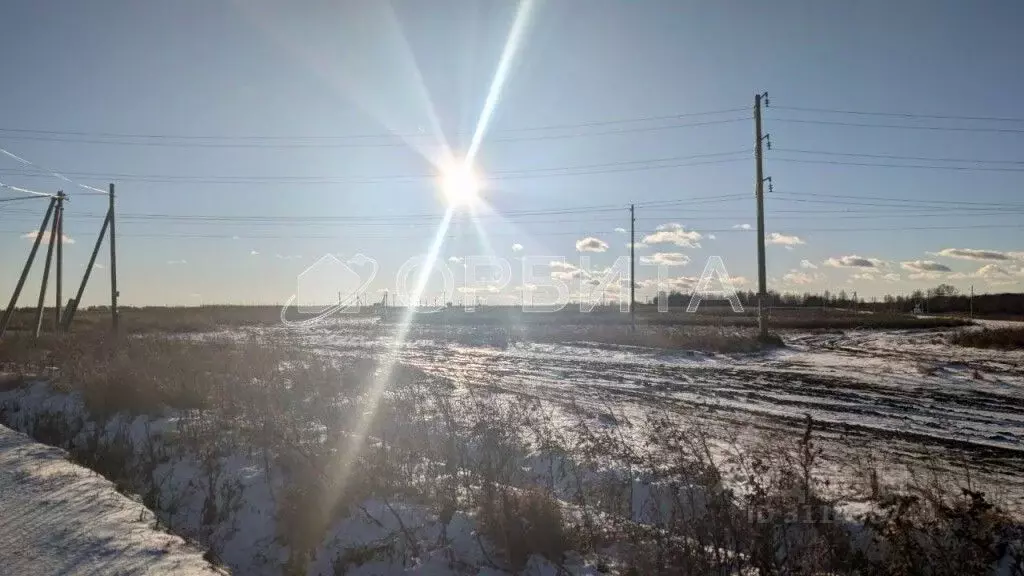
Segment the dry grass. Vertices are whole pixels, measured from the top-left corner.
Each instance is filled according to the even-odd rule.
[[[217,457],[248,453],[253,461],[284,476],[286,491],[277,495],[279,538],[293,550],[288,568],[299,573],[331,524],[367,498],[424,504],[445,524],[456,511],[475,517],[489,545],[481,544],[496,567],[518,571],[536,554],[562,566],[570,549],[597,563],[612,564],[623,574],[984,574],[1000,557],[1020,562],[1021,525],[973,488],[945,478],[896,486],[826,486],[819,474],[821,455],[810,418],[801,437],[768,438],[754,446],[729,440],[724,451],[707,429],[658,414],[635,424],[615,414],[615,426],[594,425],[595,414],[578,406],[567,410],[573,423],[553,419],[548,408],[529,398],[476,392],[454,395],[448,383],[399,365],[380,398],[367,395],[377,365],[371,360],[344,366],[266,341],[143,336],[112,339],[94,333],[33,341],[16,338],[0,343],[0,360],[23,375],[46,373],[64,390],[81,393],[93,419],[101,420],[116,412],[157,414],[174,406],[184,415],[177,448],[204,463],[204,473],[215,478]],[[76,447],[80,460],[143,496],[174,527],[173,506],[156,498],[150,470],[159,457],[142,458],[115,441]],[[59,445],[75,434],[75,424],[41,417],[33,426],[36,436]],[[413,528],[404,526],[393,538],[411,563],[428,543],[418,541]],[[853,494],[872,511],[863,518],[843,518],[837,511],[843,502],[836,494]],[[213,501],[202,517],[211,524],[225,517],[227,504]],[[346,451],[358,429],[366,432],[355,455]],[[640,432],[643,447],[621,436],[626,428]],[[343,566],[357,560],[345,554]]]
[[[985,329],[974,331],[960,331],[953,335],[950,340],[952,344],[980,348],[990,348],[1008,350],[1017,350],[1024,349],[1024,328],[996,328],[994,329]]]

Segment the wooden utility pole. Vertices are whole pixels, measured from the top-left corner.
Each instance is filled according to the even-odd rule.
[[[762,143],[764,139],[762,133],[761,106],[762,96],[767,106],[767,93],[756,95],[754,104],[755,140],[756,182],[757,226],[758,283],[758,317],[759,335],[762,340],[767,340],[769,330],[766,315],[767,294],[766,279],[764,215],[764,185]]]
[[[41,331],[46,292],[51,264],[55,247],[55,243],[59,243],[59,239],[57,236],[58,224],[60,216],[60,204],[55,198],[54,200],[57,204],[51,227],[48,248],[42,276],[37,306],[33,323],[34,329],[34,337],[38,339]]]
[[[636,303],[635,296],[635,208],[635,204],[630,204],[630,233],[631,237],[630,248],[630,273],[629,277],[630,285],[630,307],[631,330],[636,330],[635,308]]]
[[[56,217],[57,239],[57,256],[55,276],[55,321],[54,328],[55,332],[61,332],[62,292],[63,250],[63,219],[65,195],[63,191],[59,191],[57,196]]]
[[[30,252],[2,320],[0,320],[0,339],[5,334],[13,315],[18,298],[26,280],[41,241],[55,207],[56,199],[52,198],[39,229],[36,235]]]
[[[974,288],[973,283],[971,286],[971,290],[969,304],[969,318],[973,320],[973,304],[974,292]]]
[[[117,288],[116,255],[115,211],[115,188],[113,183],[109,183],[109,200],[108,215],[110,238],[109,246],[110,250],[110,276],[112,329],[117,332],[119,323],[117,303],[117,299],[119,294]]]
[[[70,302],[63,321],[65,331],[69,330],[74,315],[81,300],[92,270],[110,221],[109,212],[102,224],[97,240],[84,273],[83,278],[76,295],[74,299]]]

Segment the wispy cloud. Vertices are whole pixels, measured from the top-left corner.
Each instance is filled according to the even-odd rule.
[[[929,255],[969,260],[992,261],[1001,261],[1024,260],[1024,252],[1008,252],[992,250],[965,248],[948,248],[935,252],[930,252]]]
[[[800,267],[806,269],[816,269],[819,267],[807,259],[803,259],[800,263]]]
[[[748,230],[752,229],[750,224],[742,223],[744,224],[735,224],[731,227],[734,229]]]
[[[584,252],[605,252],[608,248],[608,244],[600,239],[593,237],[586,237],[577,241],[575,245],[577,251]]]
[[[639,289],[651,289],[669,292],[677,292],[686,293],[691,292],[699,279],[695,277],[679,276],[678,277],[664,278],[660,286],[657,279],[639,280],[636,284]]]
[[[684,226],[678,223],[667,223],[657,227],[655,233],[645,236],[641,241],[646,244],[661,244],[670,243],[682,247],[700,247],[699,241],[704,237],[697,231],[689,231],[685,230]]]
[[[977,269],[976,271],[967,273],[956,273],[948,276],[949,279],[974,279],[983,280],[990,284],[999,285],[1013,284],[1020,280],[1024,280],[1024,267],[1009,267],[996,264],[986,264]]]
[[[783,245],[788,246],[800,245],[805,244],[805,241],[794,235],[787,235],[775,232],[769,234],[766,240],[769,244]]]
[[[952,272],[951,268],[943,264],[934,261],[926,260],[918,260],[914,261],[907,261],[901,262],[901,267],[906,270],[916,273],[933,272]]]
[[[617,233],[621,233],[623,234],[627,232],[626,229],[625,229],[621,227],[618,227],[613,230]]]
[[[451,256],[447,259],[449,263],[457,264],[462,263],[463,259],[461,257],[455,256]]]
[[[67,235],[62,233],[61,240],[63,244],[74,244],[75,240]],[[33,240],[37,237],[38,233],[37,231],[31,231],[21,236],[22,238],[27,239]],[[43,231],[41,242],[50,242],[50,231]]]
[[[250,256],[256,256],[260,255],[260,252],[255,250],[250,250]]]
[[[879,259],[863,257],[856,255],[849,255],[836,258],[837,257],[830,258],[825,261],[825,265],[840,268],[880,268],[885,265],[885,261]]]
[[[692,260],[688,255],[678,252],[659,252],[649,256],[644,256],[640,258],[640,262],[644,264],[648,264],[670,266],[684,266]]]
[[[513,243],[515,244],[512,244],[511,248],[513,252],[519,252],[523,250],[523,245],[518,243]]]
[[[567,262],[555,260],[548,263],[550,270],[550,277],[568,282],[574,279],[588,277],[587,272],[576,266]]]
[[[824,275],[817,273],[806,273],[796,270],[792,270],[782,277],[783,283],[790,285],[807,285],[824,280]]]
[[[849,279],[850,282],[857,281],[871,281],[873,282],[878,280],[878,276],[877,276],[870,270],[866,271],[852,274]]]

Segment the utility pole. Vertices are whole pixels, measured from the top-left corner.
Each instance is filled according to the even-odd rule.
[[[969,304],[969,318],[973,320],[973,304],[974,292],[974,288],[973,283],[971,286],[971,290]]]
[[[119,320],[118,316],[117,299],[119,294],[117,288],[116,257],[115,209],[115,187],[113,183],[109,183],[109,202],[108,215],[110,239],[109,245],[110,249],[110,278],[112,327],[115,333],[118,331]]]
[[[38,340],[41,331],[46,292],[51,264],[53,256],[55,245],[59,240],[57,237],[58,224],[60,216],[60,206],[55,197],[54,202],[57,203],[53,220],[51,226],[48,248],[42,276],[37,306],[33,323],[34,329],[34,337]]]
[[[55,322],[54,326],[55,332],[61,332],[62,290],[63,250],[63,218],[65,195],[63,191],[59,191],[57,197],[56,215],[57,239],[57,256],[55,278]]]
[[[0,323],[0,338],[2,338],[6,331],[12,318],[18,298],[26,280],[39,246],[56,204],[56,200],[54,197],[50,202],[44,218],[36,235],[30,252],[4,315]]]
[[[630,233],[631,237],[630,248],[630,273],[629,277],[630,285],[630,310],[631,330],[635,331],[636,327],[635,312],[635,229],[635,205],[630,203]]]
[[[110,222],[110,216],[109,212],[103,222],[93,250],[88,263],[86,266],[82,281],[75,297],[69,304],[68,308],[65,313],[64,324],[64,331],[70,330],[70,325],[80,303],[100,248]]]
[[[757,218],[758,285],[758,322],[760,338],[764,341],[768,338],[768,323],[765,313],[767,296],[765,251],[764,202],[764,183],[766,179],[763,174],[762,142],[767,137],[762,135],[761,102],[763,96],[766,107],[768,103],[767,93],[755,95],[754,109],[755,131],[756,188]],[[767,144],[770,150],[770,139]]]

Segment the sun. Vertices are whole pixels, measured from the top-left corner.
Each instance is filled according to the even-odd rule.
[[[442,170],[440,176],[442,190],[449,205],[454,207],[472,205],[479,199],[480,181],[472,167],[464,162],[453,162]]]

